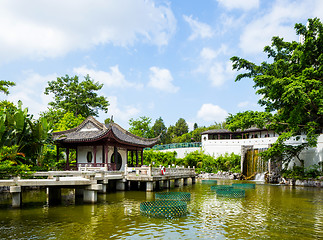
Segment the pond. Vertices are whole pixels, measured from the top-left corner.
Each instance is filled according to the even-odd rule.
[[[246,190],[246,198],[234,199],[217,197],[208,184],[203,184],[199,181],[194,185],[182,186],[178,188],[173,188],[169,191],[183,191],[191,193],[191,201],[187,203],[189,212],[187,216],[175,219],[156,219],[140,215],[140,203],[149,200],[154,200],[154,193],[148,193],[141,191],[134,191],[116,192],[98,195],[98,204],[84,204],[75,199],[69,190],[65,190],[63,198],[63,203],[58,206],[47,206],[45,191],[29,191],[23,193],[23,208],[14,210],[10,206],[10,194],[0,194],[0,239],[174,239],[295,239],[320,239],[323,235],[323,188],[298,187],[257,184],[255,189]],[[218,180],[218,184],[230,184],[234,181]]]

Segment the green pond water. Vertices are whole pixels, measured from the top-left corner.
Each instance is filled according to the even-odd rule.
[[[281,186],[257,184],[255,189],[246,190],[246,197],[241,199],[220,198],[210,189],[210,185],[198,182],[194,185],[182,186],[178,188],[173,188],[169,191],[183,191],[191,193],[191,200],[188,204],[188,215],[177,219],[159,219],[149,218],[140,214],[140,202],[154,200],[154,193],[148,193],[141,191],[116,192],[98,195],[98,204],[84,204],[74,199],[71,191],[65,190],[62,204],[58,206],[47,206],[46,201],[45,191],[29,191],[23,193],[23,208],[14,210],[10,206],[10,194],[0,194],[0,239],[174,239],[279,239],[283,240],[290,239],[323,239],[323,189],[317,188]],[[230,184],[234,181],[223,181],[219,180],[217,184]]]

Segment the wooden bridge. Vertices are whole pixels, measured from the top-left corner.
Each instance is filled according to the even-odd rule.
[[[21,194],[23,187],[43,187],[47,188],[49,204],[55,204],[61,201],[61,188],[75,188],[75,195],[82,195],[84,203],[93,203],[97,202],[97,193],[106,193],[108,188],[115,188],[115,190],[124,191],[130,189],[142,189],[148,191],[158,190],[164,188],[170,188],[171,184],[171,181],[174,181],[174,186],[178,187],[181,180],[183,181],[183,185],[187,185],[189,177],[192,179],[190,183],[194,184],[196,175],[194,168],[166,168],[164,173],[161,168],[145,167],[126,167],[124,172],[116,171],[109,171],[101,170],[101,168],[87,167],[85,171],[60,171],[38,172],[33,174],[34,178],[47,178],[45,179],[24,179],[16,178],[9,180],[0,180],[0,187],[9,186],[12,197],[12,207],[20,207],[22,202]]]

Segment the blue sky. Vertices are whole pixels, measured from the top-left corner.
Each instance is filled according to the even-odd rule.
[[[194,123],[207,126],[224,120],[228,113],[235,113],[247,110],[261,110],[257,103],[260,96],[255,95],[252,79],[245,79],[240,82],[233,82],[238,72],[232,71],[230,57],[239,56],[258,63],[268,59],[263,52],[263,47],[270,44],[272,36],[280,36],[289,41],[298,40],[294,30],[294,23],[306,23],[308,18],[318,17],[323,19],[323,0],[205,0],[201,1],[187,0],[168,1],[160,0],[96,0],[70,0],[64,1],[34,0],[24,1],[0,0],[0,79],[16,82],[16,86],[11,88],[9,96],[0,96],[14,102],[22,100],[25,107],[37,117],[40,111],[45,111],[52,97],[42,94],[48,82],[66,74],[71,76],[78,75],[82,80],[84,75],[89,74],[91,78],[104,84],[100,94],[106,96],[110,103],[108,114],[101,113],[98,119],[102,121],[112,115],[115,121],[126,129],[129,119],[147,115],[154,122],[157,118],[162,117],[167,127],[175,124],[179,118],[184,118],[191,128]]]

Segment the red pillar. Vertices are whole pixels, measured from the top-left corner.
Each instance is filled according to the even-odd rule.
[[[67,157],[66,164],[66,169],[69,170],[70,169],[69,162],[69,149],[67,146],[66,153]]]
[[[56,157],[57,163],[59,160],[59,147],[60,146],[56,145]]]
[[[141,151],[141,165],[143,165],[143,148]]]
[[[106,149],[105,152],[105,163],[108,163],[108,147],[106,144],[105,149]]]
[[[76,147],[76,168],[78,168],[78,147]]]
[[[136,150],[136,167],[138,167],[138,150]]]
[[[133,167],[134,166],[133,163],[133,156],[134,158],[133,150],[131,150],[131,166]]]
[[[104,145],[100,146],[102,147],[102,163],[105,163],[104,159],[105,155],[104,150],[105,152]]]
[[[94,167],[96,167],[96,146],[93,147],[94,157]]]

